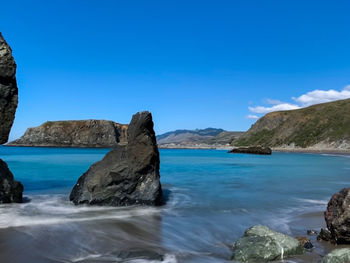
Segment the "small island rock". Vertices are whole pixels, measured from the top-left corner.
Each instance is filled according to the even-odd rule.
[[[331,237],[334,242],[338,244],[346,243],[350,243],[350,188],[344,188],[339,192],[334,194],[331,198],[327,206],[327,209],[325,213],[325,219],[327,226],[331,233]]]
[[[127,140],[127,125],[116,123],[112,121],[91,119],[89,120],[55,121],[48,121],[37,127],[28,128],[23,136],[20,138],[7,144],[9,146],[23,146],[46,147],[88,147],[92,148],[105,147],[114,147],[118,144],[125,144]]]
[[[233,248],[233,253],[232,260],[243,262],[265,262],[272,261],[285,258],[286,257],[292,255],[302,254],[304,250],[299,241],[292,237],[274,231],[264,226],[258,225],[247,229],[242,237],[238,239]]]
[[[268,147],[254,146],[250,146],[252,147],[241,147],[235,148],[229,151],[229,153],[242,153],[253,154],[270,155],[272,154],[272,150]]]
[[[159,154],[153,127],[152,115],[148,112],[140,112],[133,116],[127,131],[128,143],[125,145],[117,145],[115,149],[110,152],[100,161],[94,164],[79,178],[70,195],[70,199],[75,204],[106,205],[116,206],[135,205],[160,205],[162,194],[159,171]]]

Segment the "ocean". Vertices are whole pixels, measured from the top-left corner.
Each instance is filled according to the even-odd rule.
[[[311,154],[285,153],[274,152],[271,156],[236,154],[230,154],[222,150],[189,150],[161,149],[161,181],[167,203],[161,207],[101,207],[75,206],[69,202],[68,196],[77,179],[93,163],[101,159],[110,149],[43,148],[21,147],[0,147],[0,158],[7,162],[16,179],[23,183],[26,202],[22,204],[8,204],[0,205],[0,262],[12,263],[81,262],[186,262],[230,262],[232,244],[241,236],[246,228],[260,223],[278,231],[295,236],[306,236],[307,229],[318,229],[325,226],[322,214],[331,195],[343,188],[350,186],[350,156]],[[288,262],[315,262],[328,251],[327,247],[313,240],[316,249],[301,257],[291,258]]]

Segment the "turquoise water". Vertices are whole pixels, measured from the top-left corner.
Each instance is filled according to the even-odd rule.
[[[79,176],[93,163],[103,158],[108,149],[77,149],[0,147],[0,157],[7,162],[16,179],[21,181],[25,187],[24,195],[32,201],[24,204],[6,205],[0,206],[0,262],[22,262],[23,258],[28,262],[115,262],[117,251],[132,250],[152,251],[164,255],[164,262],[228,262],[231,254],[229,247],[240,236],[247,227],[256,224],[263,224],[285,233],[296,235],[305,234],[306,229],[322,227],[322,218],[310,221],[308,215],[319,214],[325,209],[328,200],[333,193],[350,185],[350,158],[346,156],[284,153],[274,153],[270,156],[231,154],[218,150],[160,150],[161,162],[161,181],[168,200],[165,206],[158,208],[118,208],[74,207],[68,200],[69,193]],[[23,254],[14,256],[3,252],[9,250],[12,242],[16,242],[16,250],[22,248],[17,243],[22,239],[27,241],[23,244]],[[13,231],[17,234],[8,238]],[[303,262],[301,258],[295,262]]]

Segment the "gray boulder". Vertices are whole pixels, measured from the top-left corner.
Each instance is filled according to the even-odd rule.
[[[332,241],[338,244],[346,243],[350,243],[350,188],[344,188],[339,192],[334,194],[331,198],[327,206],[327,209],[325,213],[325,219],[327,226],[331,233],[331,237]]]
[[[16,80],[16,64],[12,55],[12,51],[11,49],[0,32],[0,125],[0,144],[5,144],[8,140],[8,136],[13,123],[18,102],[18,92]]]
[[[0,202],[1,204],[6,203],[13,203],[11,202],[21,203],[22,201],[22,197],[23,187],[21,183],[17,181],[15,181],[13,175],[9,169],[6,163],[0,159]]]
[[[117,145],[115,149],[110,152],[100,161],[94,164],[79,178],[70,195],[70,199],[75,204],[106,205],[118,206],[135,205],[160,205],[162,194],[159,171],[159,154],[156,141],[151,113],[147,112],[141,112],[134,115],[129,125],[127,133],[128,141],[127,145]]]
[[[265,262],[277,260],[285,258],[291,255],[303,254],[304,250],[299,241],[292,237],[274,231],[264,226],[258,225],[250,228],[246,230],[244,234],[241,238],[237,240],[233,247],[233,253],[232,260],[243,262]]]
[[[340,249],[336,249],[331,252],[324,257],[320,262],[321,263],[346,263],[350,262],[350,249],[348,248],[342,248]]]

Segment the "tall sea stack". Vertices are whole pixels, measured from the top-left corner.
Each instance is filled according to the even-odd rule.
[[[0,144],[6,143],[13,123],[18,102],[18,92],[16,78],[16,64],[12,55],[12,51],[0,32]],[[6,163],[0,159],[0,203],[22,202],[22,197],[23,187],[21,183],[14,180],[14,178]]]
[[[160,182],[159,167],[160,163],[159,159],[159,155],[153,124],[151,112],[139,112],[133,116],[127,131],[128,143],[125,145],[117,145],[115,149],[110,152],[100,161],[94,164],[79,178],[70,195],[70,199],[75,204],[106,205],[118,206],[135,205],[161,205],[162,191]]]

